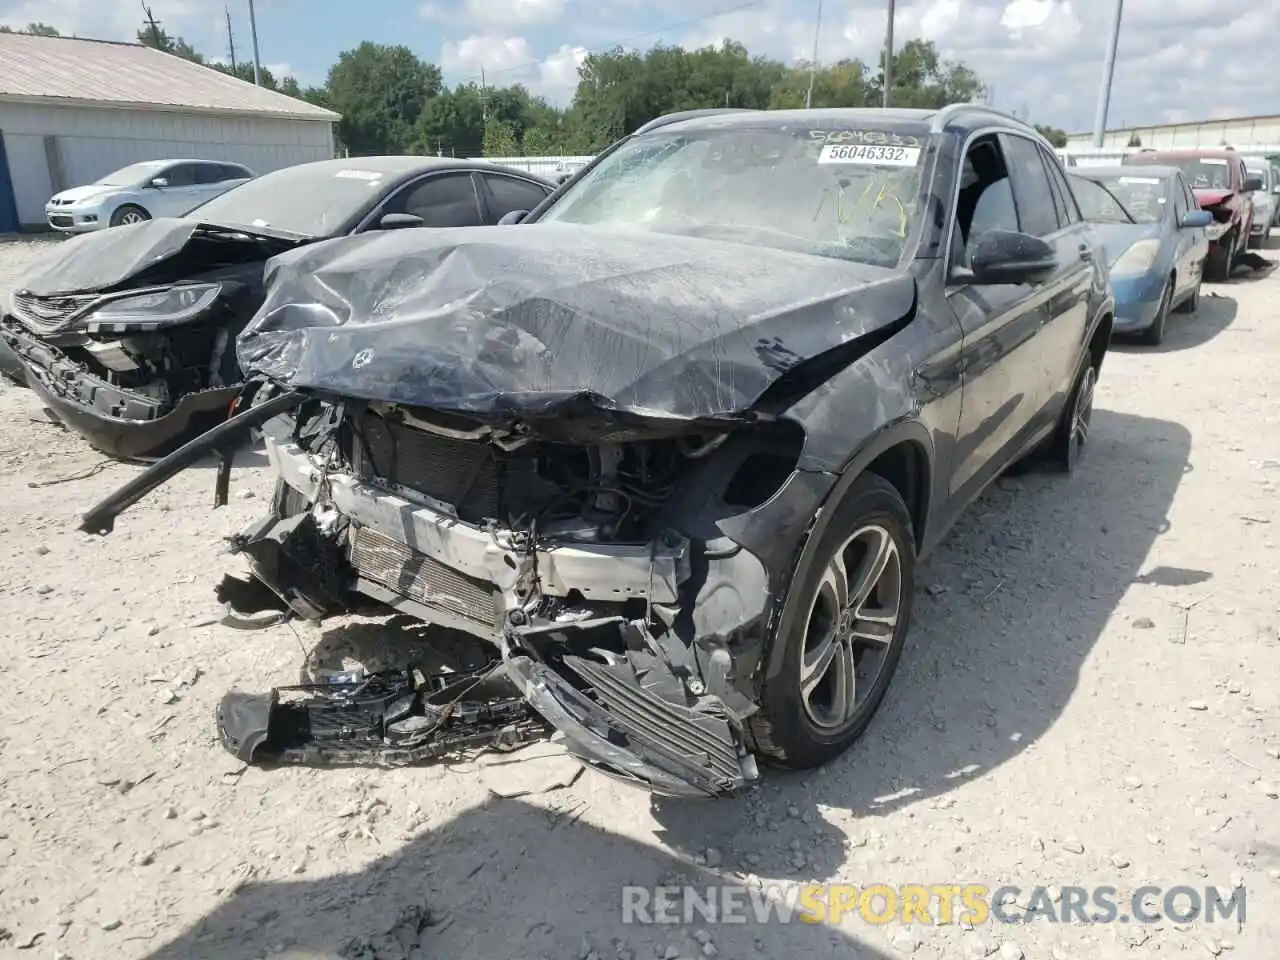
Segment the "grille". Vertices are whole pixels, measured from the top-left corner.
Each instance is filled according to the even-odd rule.
[[[491,629],[497,622],[495,597],[491,585],[455,571],[441,563],[367,527],[359,527],[352,540],[351,563],[361,575],[400,595],[429,607],[448,611]]]
[[[380,479],[403,486],[455,507],[461,520],[478,522],[498,515],[500,504],[500,466],[492,448],[484,443],[444,437],[389,421],[370,411],[365,411],[359,421],[364,443],[356,439],[354,460]]]
[[[74,220],[72,216],[68,215],[50,215],[49,220],[52,225],[62,227],[69,227],[74,224]]]
[[[81,295],[62,297],[37,297],[29,294],[17,293],[12,297],[16,317],[30,328],[46,332],[54,331],[65,325],[70,317],[97,299],[97,295]]]

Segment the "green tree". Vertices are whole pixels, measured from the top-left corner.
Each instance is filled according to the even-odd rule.
[[[474,84],[461,84],[453,90],[446,90],[430,100],[423,112],[417,127],[414,152],[432,155],[439,152],[447,156],[474,157],[484,154],[484,109],[478,86]]]
[[[914,39],[906,42],[894,56],[889,104],[894,107],[937,109],[952,103],[976,102],[985,95],[986,89],[974,71],[964,64],[942,59],[932,41]],[[879,59],[879,72],[871,84],[875,104],[881,102],[884,79],[884,54]]]
[[[1058,128],[1047,125],[1035,124],[1035,129],[1051,143],[1056,148],[1064,148],[1067,146],[1068,136],[1066,132]]]
[[[170,34],[162,28],[158,27],[153,30],[149,27],[138,30],[136,35],[139,43],[200,64],[205,64],[204,57],[182,38]]]
[[[845,59],[829,66],[815,70],[811,107],[862,107],[870,104],[873,91],[867,79],[865,64],[855,59]],[[768,105],[774,109],[798,109],[803,107],[809,87],[809,64],[801,61],[793,70],[789,70],[773,88]]]
[[[338,135],[354,155],[402,153],[414,146],[419,121],[428,104],[441,91],[441,72],[435,65],[423,62],[406,47],[381,45],[366,41],[354,49],[343,51],[329,72],[327,86],[328,105],[343,115]]]
[[[48,37],[58,37],[62,36],[58,30],[51,25],[41,22],[31,22],[24,28],[20,30],[16,30],[6,25],[0,24],[0,33],[17,33],[35,36]]]
[[[484,128],[483,153],[484,157],[507,157],[519,155],[518,141],[509,124],[495,117],[490,117]]]

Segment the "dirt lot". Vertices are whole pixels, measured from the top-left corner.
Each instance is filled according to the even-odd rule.
[[[214,740],[211,712],[224,690],[295,682],[302,666],[384,658],[408,633],[372,620],[246,633],[208,624],[214,581],[234,559],[220,555],[220,540],[260,513],[268,489],[259,459],[236,470],[230,507],[211,511],[213,469],[193,469],[135,510],[104,540],[76,533],[76,515],[136,470],[108,464],[49,421],[28,391],[0,385],[0,618],[9,649],[0,664],[0,955],[48,958],[480,958],[961,958],[991,954],[1003,960],[1221,955],[1260,960],[1280,956],[1280,563],[1276,490],[1280,475],[1280,276],[1208,287],[1197,317],[1177,316],[1162,349],[1115,347],[1104,367],[1090,448],[1078,476],[1005,479],[979,502],[927,566],[911,644],[887,701],[865,742],[830,768],[805,778],[767,771],[764,785],[739,801],[651,806],[648,797],[586,772],[564,789],[539,790],[564,772],[557,762],[494,769],[477,762],[395,772],[242,769]],[[1121,907],[1139,886],[1246,887],[1247,922],[1071,923],[879,926],[851,917],[838,928],[804,925],[635,926],[622,924],[620,887],[682,877],[697,885],[746,876],[765,883],[1115,885]],[[0,241],[0,270],[11,277],[42,245]],[[519,781],[534,791],[517,799],[496,796]]]

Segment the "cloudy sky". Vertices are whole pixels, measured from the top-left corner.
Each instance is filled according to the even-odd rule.
[[[485,76],[493,84],[522,83],[560,103],[572,96],[578,64],[586,52],[621,46],[643,49],[656,43],[702,45],[727,37],[743,42],[751,51],[790,61],[811,54],[817,0],[364,0],[256,0],[261,59],[275,72],[295,73],[304,84],[320,82],[338,51],[362,39],[408,45],[420,56],[440,64],[450,82]],[[1280,0],[1259,0],[1237,5],[1214,0],[1127,0],[1108,127],[1280,112],[1280,84],[1271,63],[1280,53]],[[993,88],[996,105],[1075,132],[1091,127],[1113,0],[898,0],[895,41],[921,37],[933,40],[946,55],[968,62]],[[15,26],[42,19],[67,32],[107,39],[130,39],[143,20],[139,0],[0,0],[0,22]],[[148,0],[155,17],[210,56],[226,55],[224,7],[229,5],[240,58],[249,52],[248,0]],[[885,5],[863,0],[825,0],[819,50],[820,62],[851,56],[873,62],[884,38]]]

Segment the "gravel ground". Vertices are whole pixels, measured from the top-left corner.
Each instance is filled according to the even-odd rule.
[[[740,800],[666,805],[588,772],[565,788],[542,790],[564,771],[553,761],[496,769],[478,761],[394,772],[242,769],[214,740],[211,713],[223,691],[295,682],[304,664],[374,663],[407,635],[402,625],[367,619],[250,633],[205,624],[215,580],[240,561],[221,555],[220,541],[262,511],[268,488],[259,457],[235,470],[231,505],[211,511],[213,469],[194,468],[127,515],[108,539],[76,533],[76,515],[137,470],[107,463],[49,421],[28,391],[0,385],[0,616],[10,653],[0,666],[0,955],[49,958],[400,958],[901,957],[1097,958],[1219,955],[1262,960],[1280,955],[1280,689],[1280,563],[1276,551],[1280,426],[1274,403],[1280,384],[1280,276],[1209,286],[1198,316],[1176,316],[1162,348],[1115,347],[1104,367],[1090,448],[1075,478],[1033,475],[1003,480],[976,504],[925,568],[911,643],[884,707],[862,745],[808,778],[767,771],[764,785]],[[686,879],[698,885],[746,876],[770,883],[1114,885],[1123,899],[1141,885],[1246,888],[1247,922],[1068,923],[878,926],[853,917],[839,925],[624,926],[620,886]],[[0,241],[0,271],[11,275],[43,245]],[[533,792],[503,799],[517,780]]]

